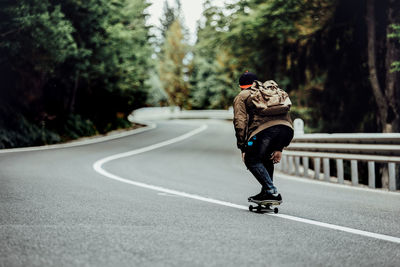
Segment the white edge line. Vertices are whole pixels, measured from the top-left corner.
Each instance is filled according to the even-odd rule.
[[[123,178],[108,172],[102,168],[102,165],[110,161],[146,152],[179,142],[191,137],[207,129],[208,125],[202,125],[201,127],[175,138],[171,139],[145,147],[126,152],[113,155],[96,161],[92,166],[95,171],[104,176],[117,181],[143,188],[188,198],[219,205],[235,208],[243,210],[248,210],[247,206],[235,204],[233,203],[210,198],[188,193],[183,192],[162,187],[139,182]],[[382,240],[400,244],[400,238],[387,235],[370,232],[347,227],[311,220],[283,214],[268,214],[268,215],[290,220],[322,227],[345,232]]]
[[[327,223],[320,222],[315,220],[305,219],[289,215],[281,214],[274,215],[275,216],[295,221],[314,225],[322,227],[341,231],[359,235],[373,238],[392,242],[400,244],[400,238],[387,235],[370,232],[356,229]],[[268,214],[271,215],[273,214]]]
[[[147,123],[146,121],[147,126],[115,134],[109,135],[110,136],[95,137],[91,139],[87,140],[79,141],[73,141],[69,143],[58,144],[41,146],[33,147],[15,148],[5,149],[0,149],[0,154],[12,153],[21,152],[40,151],[45,150],[65,148],[81,146],[92,144],[99,143],[116,139],[140,133],[154,129],[158,126],[154,123]]]

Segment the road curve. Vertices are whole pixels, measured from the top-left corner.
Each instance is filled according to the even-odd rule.
[[[37,151],[26,151],[0,154],[0,266],[226,266],[311,266],[364,266],[369,265],[400,266],[400,195],[358,190],[346,186],[340,187],[277,175],[275,180],[284,200],[278,216],[252,213],[246,210],[248,196],[259,191],[257,182],[245,169],[235,145],[232,122],[213,120],[181,120],[158,122],[155,129],[99,143]]]

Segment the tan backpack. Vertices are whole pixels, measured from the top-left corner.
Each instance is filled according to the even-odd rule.
[[[280,89],[277,83],[273,80],[269,80],[263,83],[256,80],[253,84],[250,89],[251,93],[248,99],[254,107],[256,111],[257,115],[262,115],[266,116],[286,114],[289,111],[292,104],[290,99],[288,95],[284,90]]]

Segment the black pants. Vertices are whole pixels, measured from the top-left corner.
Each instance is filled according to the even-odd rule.
[[[247,167],[257,180],[262,186],[262,190],[272,193],[276,193],[277,190],[273,183],[273,179],[274,165],[270,155],[275,151],[282,151],[282,149],[290,144],[294,133],[292,128],[284,125],[277,125],[268,128],[255,135],[248,142],[245,151],[245,163]]]

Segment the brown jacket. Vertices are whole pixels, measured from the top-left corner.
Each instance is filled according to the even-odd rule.
[[[234,120],[233,120],[237,141],[237,147],[243,151],[244,151],[245,145],[249,139],[258,133],[272,126],[279,125],[285,125],[291,127],[293,130],[293,124],[289,113],[278,115],[268,116],[264,116],[257,114],[255,108],[249,100],[249,97],[253,89],[249,88],[248,89],[242,90],[235,98],[233,102],[234,114]]]

